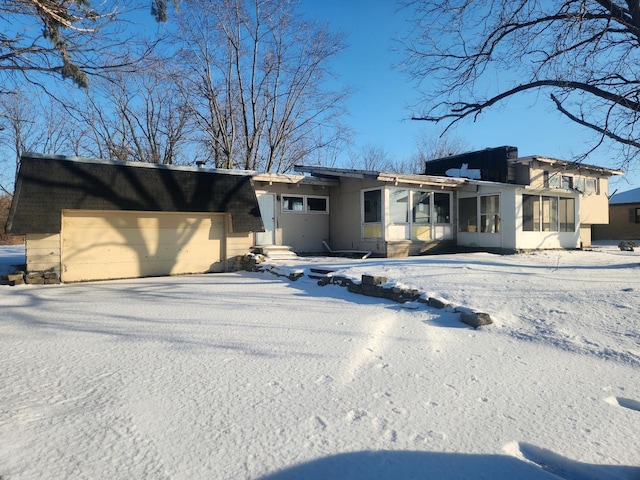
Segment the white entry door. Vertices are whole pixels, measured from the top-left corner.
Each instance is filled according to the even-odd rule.
[[[257,197],[263,223],[265,230],[264,232],[257,232],[255,235],[255,239],[256,245],[275,245],[275,195],[270,193],[257,193]]]

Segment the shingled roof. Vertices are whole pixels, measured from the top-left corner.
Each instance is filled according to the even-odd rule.
[[[12,234],[39,233],[53,233],[61,230],[61,210],[66,209],[89,210],[116,210],[170,212],[204,212],[227,213],[231,215],[233,232],[264,231],[250,172],[235,173],[198,168],[127,162],[109,162],[95,159],[29,154],[22,157],[6,231]]]

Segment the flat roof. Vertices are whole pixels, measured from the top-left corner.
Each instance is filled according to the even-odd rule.
[[[466,183],[468,179],[452,177],[448,177],[416,174],[401,174],[397,173],[368,170],[351,169],[317,166],[312,166],[296,165],[294,168],[295,171],[307,173],[315,177],[336,179],[341,178],[352,178],[376,180],[383,182],[398,182],[410,184],[454,187]]]
[[[624,172],[620,170],[611,169],[604,167],[593,165],[585,164],[581,162],[576,162],[563,160],[537,155],[529,155],[531,156],[520,157],[508,160],[509,163],[519,163],[526,164],[535,161],[552,165],[559,165],[565,167],[569,167],[573,169],[582,169],[610,176],[615,175],[624,175]]]

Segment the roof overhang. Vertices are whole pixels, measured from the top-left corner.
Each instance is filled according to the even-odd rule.
[[[339,181],[337,179],[329,178],[319,178],[302,175],[276,174],[272,173],[256,173],[252,176],[254,181],[255,182],[260,182],[270,185],[274,184],[299,185],[324,186],[330,187],[339,185]]]
[[[624,172],[620,170],[611,169],[599,166],[591,165],[580,162],[574,162],[536,155],[520,157],[514,159],[508,159],[509,163],[529,164],[535,161],[546,164],[573,170],[582,170],[606,176],[620,175],[624,175]]]
[[[348,169],[318,166],[306,166],[296,165],[293,170],[304,173],[307,173],[313,177],[320,178],[338,180],[341,178],[348,178],[373,180],[385,183],[398,184],[403,184],[435,187],[456,187],[466,183],[467,179],[451,177],[445,177],[428,175],[412,174],[404,174],[366,170]]]

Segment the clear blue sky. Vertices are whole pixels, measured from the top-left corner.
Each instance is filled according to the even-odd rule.
[[[348,48],[335,60],[333,67],[340,80],[355,89],[347,104],[350,115],[346,120],[355,132],[355,149],[370,145],[381,147],[394,159],[408,158],[415,149],[416,137],[423,135],[436,138],[445,126],[409,120],[413,111],[408,106],[416,103],[418,96],[415,84],[393,66],[404,59],[396,41],[408,27],[407,12],[397,13],[394,0],[301,0],[301,13],[328,23],[331,29],[346,32]],[[463,121],[450,130],[446,136],[459,139],[472,150],[505,145],[517,146],[521,156],[538,155],[567,160],[585,151],[585,146],[593,142],[595,136],[591,132],[561,117],[544,95],[530,95],[512,100],[496,109],[484,112],[476,122]],[[640,186],[640,164],[621,178],[612,179],[612,190],[624,191]],[[619,163],[603,149],[584,162],[617,169]]]

